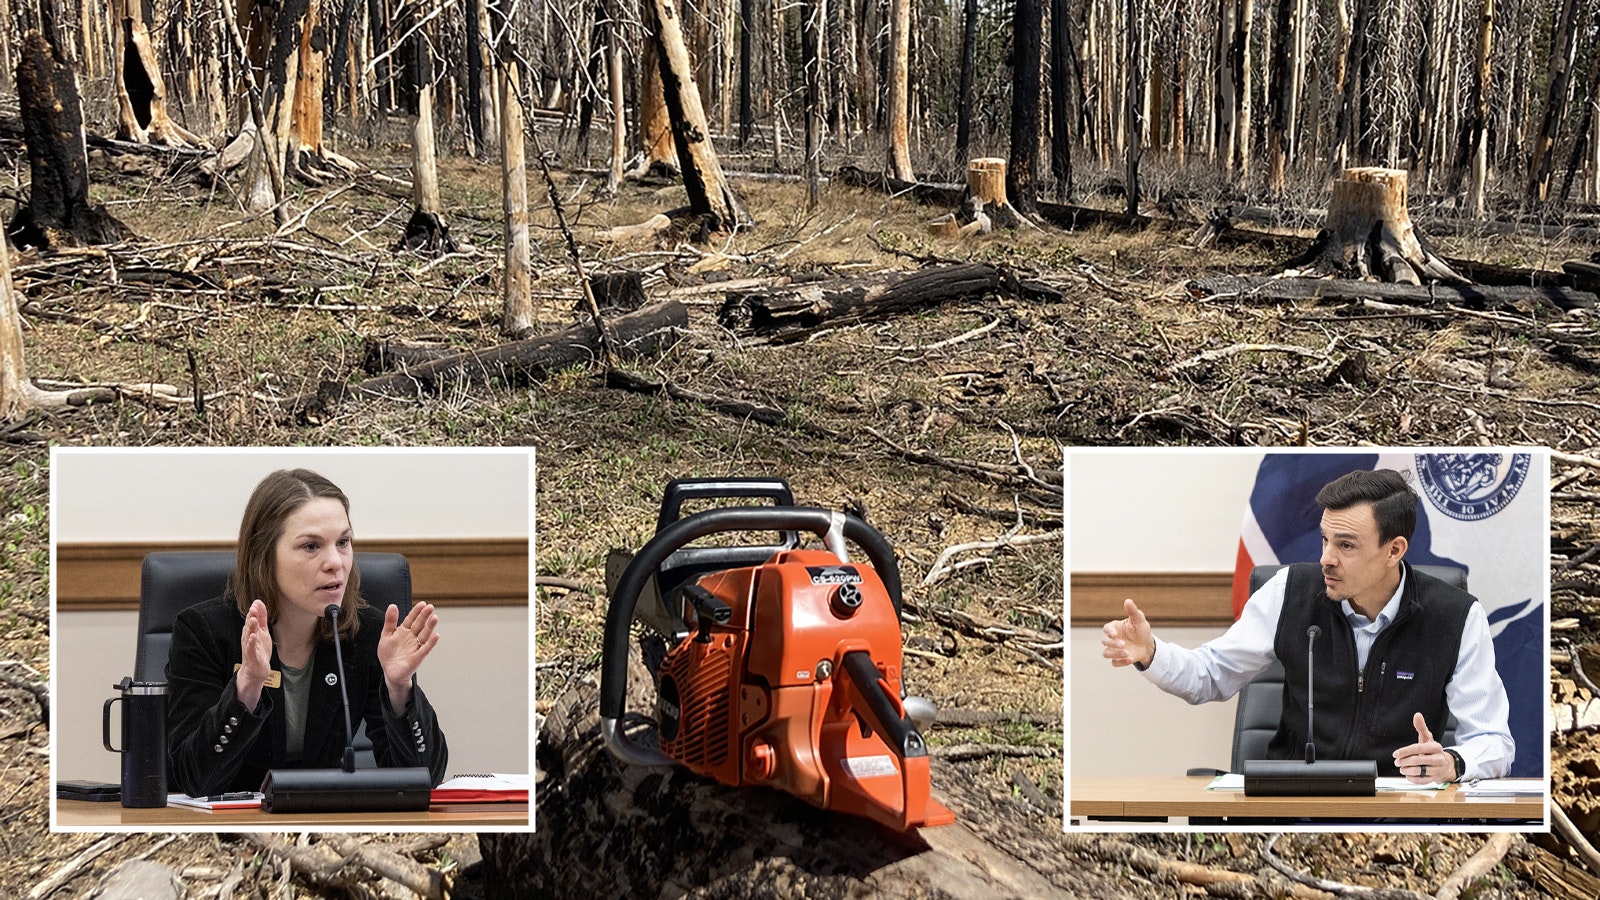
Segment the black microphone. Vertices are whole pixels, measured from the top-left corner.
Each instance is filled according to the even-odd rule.
[[[1308,715],[1307,742],[1305,748],[1305,763],[1310,764],[1316,763],[1316,752],[1314,740],[1314,648],[1316,639],[1320,633],[1320,626],[1312,625],[1307,629],[1308,643],[1307,699]]]
[[[353,732],[342,654],[337,634],[340,606],[331,603],[323,612],[334,622],[334,642],[338,673],[337,678],[344,710],[347,739],[341,768],[317,769],[272,769],[267,772],[260,789],[263,796],[262,811],[270,813],[343,812],[415,812],[428,810],[433,780],[430,770],[425,766],[356,769]]]
[[[1244,791],[1246,796],[1374,795],[1377,775],[1376,760],[1317,760],[1315,755],[1314,732],[1314,645],[1322,629],[1316,625],[1310,625],[1306,632],[1308,640],[1307,670],[1307,738],[1304,761],[1289,759],[1247,759],[1243,761]],[[1284,700],[1287,706],[1288,693],[1285,689]]]
[[[333,640],[338,671],[338,682],[343,709],[347,741],[343,754],[341,767],[346,772],[354,773],[355,769],[355,760],[354,737],[349,705],[349,699],[344,676],[345,671],[342,660],[342,651],[339,639],[339,615],[341,611],[339,604],[329,604],[323,613],[332,620],[334,636]]]

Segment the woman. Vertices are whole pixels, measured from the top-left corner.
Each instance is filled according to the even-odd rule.
[[[352,717],[363,717],[380,767],[427,766],[436,785],[443,779],[448,751],[433,710],[415,680],[415,672],[439,640],[433,605],[419,602],[401,622],[395,606],[379,612],[360,599],[346,495],[335,485],[312,471],[297,469],[272,472],[254,490],[241,521],[235,573],[224,595],[188,608],[176,618],[167,668],[169,687],[169,783],[192,797],[258,789],[270,768],[338,768],[346,742],[332,620],[324,614],[329,605],[339,605],[338,632]]]

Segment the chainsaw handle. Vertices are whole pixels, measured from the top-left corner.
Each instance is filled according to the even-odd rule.
[[[843,539],[853,541],[864,551],[884,585],[899,620],[902,606],[902,584],[891,546],[882,533],[858,517],[824,509],[800,507],[733,507],[708,510],[677,520],[660,531],[638,551],[618,581],[606,615],[601,672],[600,713],[609,748],[621,759],[638,764],[661,764],[641,748],[632,744],[617,726],[626,706],[628,645],[630,627],[639,596],[650,577],[668,556],[693,540],[712,534],[741,531],[804,531],[820,535],[835,554],[845,561]]]

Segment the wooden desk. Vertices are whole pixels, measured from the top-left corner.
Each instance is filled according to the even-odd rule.
[[[1481,798],[1464,796],[1455,784],[1434,792],[1381,792],[1371,797],[1248,797],[1241,791],[1207,791],[1211,778],[1177,776],[1143,777],[1079,777],[1071,780],[1070,816],[1078,817],[1267,817],[1435,819],[1545,819],[1545,796],[1530,796]],[[1540,779],[1526,779],[1536,789],[1542,786]]]
[[[57,826],[65,828],[102,828],[119,826],[157,830],[166,828],[233,831],[270,830],[282,827],[321,826],[372,826],[373,830],[425,826],[437,828],[491,830],[495,827],[516,828],[529,826],[529,803],[436,804],[421,812],[325,813],[265,813],[258,810],[235,810],[212,812],[186,807],[128,809],[115,802],[107,803],[56,799]]]

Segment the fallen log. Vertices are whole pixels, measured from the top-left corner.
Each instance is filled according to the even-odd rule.
[[[1026,805],[986,790],[944,760],[933,761],[934,795],[957,812],[956,824],[899,834],[861,818],[823,811],[789,795],[768,789],[724,787],[680,768],[625,767],[607,752],[600,734],[597,686],[585,683],[561,698],[546,717],[539,739],[539,827],[534,833],[480,834],[488,895],[501,898],[592,895],[595,871],[607,873],[608,888],[620,896],[859,897],[984,898],[1122,895],[1126,889],[1060,847],[1060,820],[1031,812]],[[630,659],[628,710],[654,709],[654,687],[638,653]]]
[[[974,263],[931,267],[876,280],[864,278],[838,278],[752,290],[730,291],[718,313],[719,322],[734,333],[762,335],[777,343],[796,340],[820,328],[880,317],[957,301],[976,301],[989,294],[1049,296],[1051,292],[1042,286],[1020,281],[1011,270],[990,264]]]
[[[1233,299],[1267,302],[1311,301],[1337,303],[1359,300],[1373,300],[1422,307],[1453,304],[1474,308],[1486,308],[1543,303],[1565,310],[1594,307],[1596,299],[1595,293],[1555,285],[1533,286],[1485,285],[1477,284],[1424,286],[1354,280],[1283,277],[1225,276],[1188,281],[1187,289],[1195,299]]]
[[[387,397],[416,398],[435,391],[442,382],[458,380],[474,383],[500,378],[516,383],[540,379],[552,371],[597,359],[600,353],[599,337],[592,323],[584,323],[550,334],[460,353],[421,363],[405,370],[355,383],[325,382],[316,393],[287,400],[284,407],[296,415],[314,422],[339,403],[352,398]],[[612,319],[610,331],[616,346],[638,352],[648,352],[677,330],[685,329],[688,324],[687,308],[677,301],[669,301]]]

